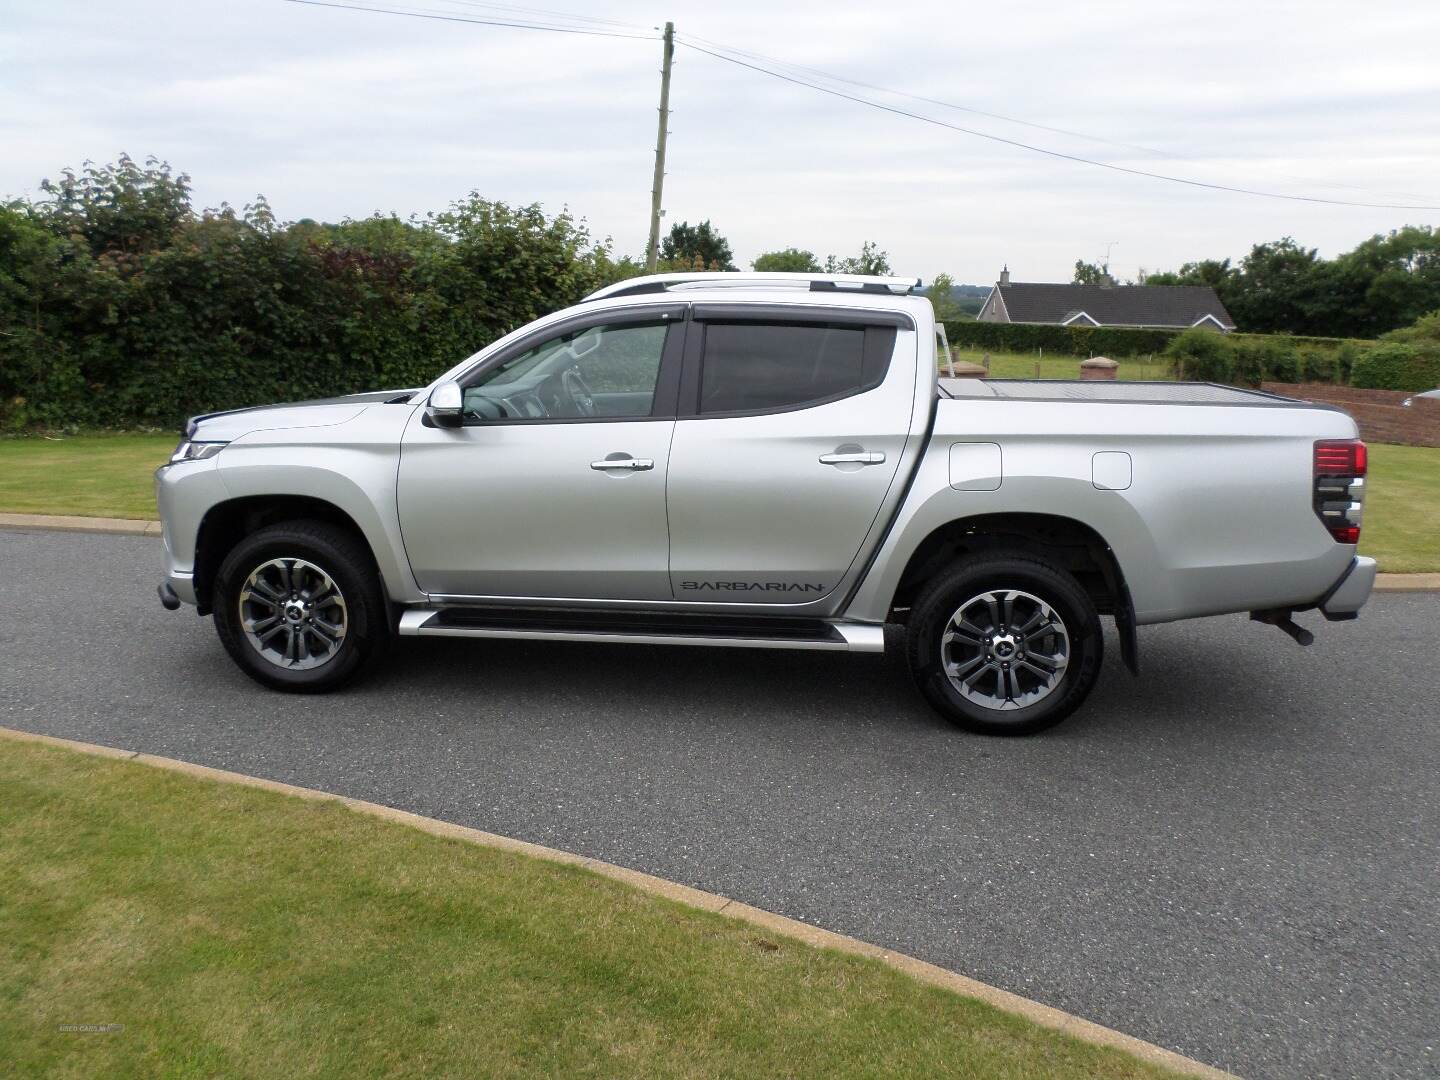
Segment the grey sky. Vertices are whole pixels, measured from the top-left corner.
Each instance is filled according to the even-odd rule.
[[[0,3],[0,195],[35,194],[39,179],[87,159],[158,155],[192,175],[199,204],[242,203],[263,191],[283,219],[434,210],[474,188],[487,197],[569,208],[622,252],[641,253],[647,222],[659,65],[659,43],[501,29],[300,6],[275,0]],[[689,2],[647,3],[534,0],[532,4],[652,26],[670,17],[682,32],[912,93],[1166,151],[1170,159],[895,99],[891,103],[996,134],[1124,165],[1222,183],[1353,200],[1440,205],[1440,4],[1418,0],[1167,5],[1148,0],[1041,4]],[[763,249],[788,246],[850,254],[868,237],[889,251],[896,271],[988,283],[1005,261],[1020,280],[1066,280],[1075,258],[1098,259],[1115,240],[1112,267],[1123,277],[1201,257],[1241,256],[1252,243],[1289,234],[1329,255],[1403,223],[1440,224],[1440,212],[1322,206],[1203,191],[1056,160],[866,108],[680,49],[674,82],[666,221],[713,219],[744,265]],[[419,0],[392,5],[481,15],[457,0]]]

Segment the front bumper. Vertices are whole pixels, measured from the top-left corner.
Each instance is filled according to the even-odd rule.
[[[168,570],[161,584],[158,588],[162,605],[168,610],[176,610],[181,603],[196,606],[197,602],[192,573]],[[174,603],[169,602],[173,597]]]
[[[158,469],[155,475],[157,502],[162,524],[164,585],[184,604],[197,605],[194,578],[196,546],[200,525],[207,511],[228,497],[219,473],[216,457],[168,464]]]
[[[1368,600],[1373,589],[1377,572],[1377,562],[1372,558],[1356,556],[1345,572],[1318,604],[1319,610],[1330,621],[1342,621],[1356,618],[1360,610]]]

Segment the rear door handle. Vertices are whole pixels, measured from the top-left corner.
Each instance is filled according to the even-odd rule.
[[[886,459],[885,452],[865,451],[855,452],[831,453],[821,455],[818,460],[821,464],[832,465],[850,463],[868,465],[884,463]]]
[[[641,459],[629,457],[610,457],[603,460],[590,462],[590,469],[599,471],[616,470],[641,471],[654,469],[654,459]]]

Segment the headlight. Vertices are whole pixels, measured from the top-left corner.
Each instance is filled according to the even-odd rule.
[[[170,457],[170,463],[202,460],[215,456],[229,443],[225,442],[208,442],[187,440],[182,440]]]

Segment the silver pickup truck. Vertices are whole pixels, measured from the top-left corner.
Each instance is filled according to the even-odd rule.
[[[917,687],[940,713],[970,731],[1027,734],[1057,723],[1084,702],[1102,667],[1102,616],[1113,618],[1124,663],[1138,673],[1138,625],[1243,611],[1308,643],[1292,613],[1314,609],[1329,620],[1354,618],[1371,593],[1376,564],[1357,555],[1367,454],[1348,415],[1324,406],[1211,384],[944,379],[945,332],[911,279],[773,274],[682,274],[630,279],[513,332],[444,373],[428,387],[196,416],[157,481],[166,563],[161,602],[212,613],[222,644],[246,673],[275,690],[328,691],[372,669],[394,635],[545,639],[882,652],[887,624],[900,624]]]

